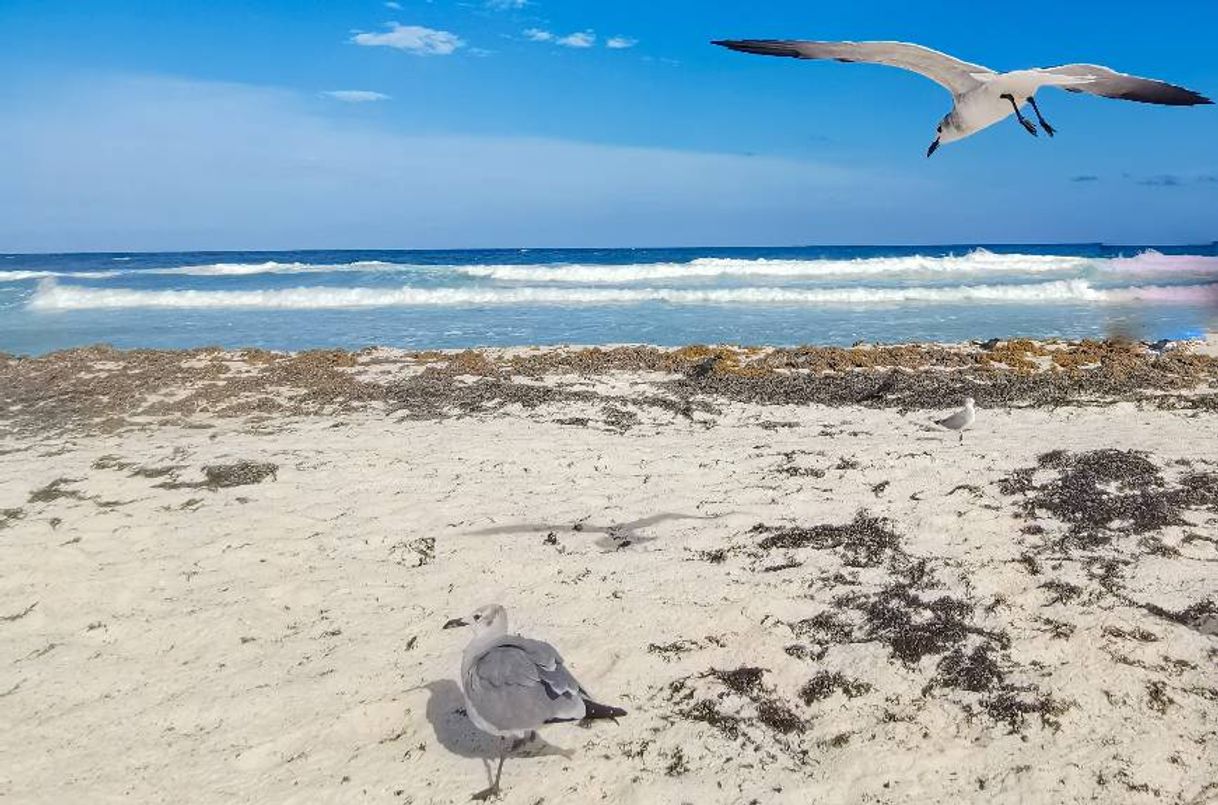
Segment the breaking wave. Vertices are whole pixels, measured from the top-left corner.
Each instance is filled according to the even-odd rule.
[[[798,306],[912,303],[950,304],[965,303],[1117,303],[1143,301],[1186,304],[1218,301],[1218,284],[1179,286],[1154,286],[1096,289],[1083,279],[1012,285],[962,285],[949,287],[866,288],[862,287],[814,288],[748,287],[704,289],[650,288],[567,288],[543,287],[479,288],[435,288],[307,287],[284,289],[212,291],[198,290],[143,290],[59,285],[52,280],[44,280],[28,303],[30,308],[40,310],[116,309],[123,308],[211,308],[324,309],[392,307],[543,305],[584,306],[635,304],[657,302],[679,305],[777,305]]]
[[[159,275],[207,276],[242,276],[262,274],[288,274],[407,270],[419,268],[417,266],[379,261],[360,261],[338,264],[315,264],[295,262],[287,263],[268,261],[261,263],[221,263],[165,268],[143,269],[137,273]]]
[[[0,271],[0,282],[13,282],[54,278],[77,278],[98,279],[115,277],[127,272],[117,270],[107,271],[62,272],[39,270],[13,270],[11,271]]]
[[[1023,275],[1086,278],[1090,272],[1136,276],[1162,274],[1218,276],[1218,256],[1165,255],[1150,249],[1131,257],[1104,258],[1037,254],[998,254],[979,248],[960,255],[876,257],[848,259],[796,259],[703,257],[684,262],[635,263],[629,264],[556,263],[481,265],[428,265],[370,260],[345,263],[267,262],[253,263],[218,263],[156,268],[131,268],[81,272],[24,270],[0,271],[0,282],[58,278],[102,279],[132,275],[231,277],[269,274],[396,273],[435,272],[470,278],[507,282],[603,285],[697,279],[765,277],[790,280],[828,278],[941,278],[953,275]]]
[[[737,276],[742,277],[806,278],[989,273],[1036,274],[1054,272],[1067,273],[1083,271],[1094,263],[1093,259],[1077,257],[1030,255],[1001,255],[982,250],[975,250],[965,255],[940,257],[914,256],[844,259],[771,259],[699,258],[688,262],[618,265],[567,264],[563,265],[495,265],[458,267],[458,272],[471,276],[507,281],[535,282],[610,283]]]

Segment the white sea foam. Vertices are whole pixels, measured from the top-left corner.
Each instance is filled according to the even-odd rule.
[[[115,277],[127,272],[118,270],[106,271],[62,272],[39,270],[14,270],[10,271],[0,271],[0,282],[11,282],[37,280],[52,278],[63,278],[68,279],[77,278],[98,279]]]
[[[274,261],[268,261],[261,263],[220,263],[167,268],[145,269],[134,273],[161,275],[207,276],[239,276],[265,274],[337,273],[346,272],[412,270],[417,266],[377,261],[358,261],[340,264],[283,263]]]
[[[583,306],[635,304],[657,302],[681,305],[866,305],[904,303],[1006,303],[1017,304],[1071,302],[1106,303],[1144,300],[1162,303],[1211,302],[1218,298],[1218,284],[1168,287],[1156,286],[1098,290],[1082,279],[1013,285],[963,285],[951,287],[867,288],[855,287],[808,289],[757,287],[702,289],[645,288],[566,288],[544,287],[485,288],[425,288],[314,287],[236,291],[104,289],[61,285],[45,279],[28,304],[34,310],[62,310],[136,308],[216,308],[323,309],[391,307],[542,305]]]
[[[979,249],[964,255],[939,257],[913,256],[846,259],[775,259],[699,258],[688,262],[616,265],[576,264],[552,265],[495,265],[454,267],[458,272],[471,276],[505,281],[604,284],[680,279],[727,277],[761,277],[796,278],[1008,273],[1013,274],[1071,273],[1082,271],[1094,264],[1094,259],[1077,257],[1015,254],[1001,255]]]
[[[979,249],[964,255],[883,257],[850,259],[769,259],[699,258],[689,262],[617,265],[575,264],[553,265],[494,265],[453,267],[457,272],[470,276],[502,281],[586,284],[616,284],[649,281],[729,277],[771,277],[788,279],[838,277],[931,277],[949,275],[1044,275],[1048,274],[1079,275],[1093,269],[1118,273],[1144,273],[1164,271],[1218,274],[1218,258],[1188,255],[1164,255],[1150,251],[1133,257],[1111,259],[1054,255],[998,254]]]
[[[1151,249],[1132,257],[1098,258],[1056,255],[998,254],[980,248],[964,254],[933,257],[917,255],[850,259],[785,259],[699,258],[686,262],[641,263],[611,265],[579,263],[564,264],[426,265],[372,260],[321,264],[299,262],[219,263],[171,267],[82,272],[42,271],[0,271],[0,281],[15,281],[57,277],[107,278],[128,275],[189,276],[250,276],[266,274],[319,274],[360,272],[387,273],[438,272],[505,282],[603,285],[690,279],[770,277],[783,279],[936,277],[984,275],[1060,275],[1061,279],[1084,276],[1090,271],[1133,275],[1165,273],[1218,275],[1218,256],[1165,255]]]
[[[1218,256],[1186,255],[1166,255],[1154,250],[1146,250],[1133,257],[1112,259],[1099,261],[1099,267],[1102,271],[1133,275],[1148,275],[1158,273],[1211,275],[1218,276]]]

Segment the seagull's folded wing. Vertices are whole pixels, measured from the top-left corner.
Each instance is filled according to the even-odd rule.
[[[1073,80],[1055,84],[1062,89],[1072,92],[1081,92],[1111,98],[1162,105],[1191,105],[1212,104],[1211,100],[1191,90],[1162,81],[1134,76],[1117,72],[1103,66],[1086,64],[1072,64],[1040,70],[1040,72]]]
[[[528,731],[555,720],[578,720],[586,715],[582,689],[566,668],[556,650],[546,643],[517,637],[505,637],[488,648],[468,664],[463,682],[470,703],[482,718],[492,725],[505,731]]]
[[[942,419],[936,420],[936,424],[952,430],[959,430],[967,423],[967,410],[962,410]]]
[[[962,94],[978,86],[982,81],[978,76],[994,75],[994,71],[982,66],[965,62],[929,48],[910,43],[884,41],[862,42],[835,42],[788,40],[721,40],[712,43],[734,50],[756,54],[818,60],[829,59],[845,62],[860,62],[886,65],[905,69],[922,75],[938,83],[955,94]]]

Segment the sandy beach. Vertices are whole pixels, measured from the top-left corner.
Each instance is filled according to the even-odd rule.
[[[0,800],[11,802],[464,802],[485,786],[498,743],[469,723],[456,679],[466,634],[440,626],[486,602],[504,603],[521,633],[553,642],[593,695],[630,713],[619,721],[552,727],[504,767],[503,803],[1218,802],[1218,344],[1212,340],[1156,356],[1137,344],[1085,343],[782,349],[535,349],[449,353],[76,350],[37,358],[0,357]],[[961,440],[927,423],[975,396],[979,419]]]

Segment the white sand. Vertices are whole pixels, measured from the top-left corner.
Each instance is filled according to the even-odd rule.
[[[467,632],[440,630],[444,621],[492,600],[508,605],[515,628],[557,644],[576,674],[600,700],[629,710],[622,722],[550,728],[543,737],[567,755],[538,749],[505,765],[503,802],[1212,802],[1218,800],[1218,629],[1176,624],[1103,593],[1079,560],[1042,554],[1040,576],[1015,560],[1045,537],[1021,534],[1012,499],[997,492],[996,481],[1047,450],[1138,449],[1164,468],[1176,459],[1218,463],[1213,417],[1133,408],[985,411],[963,441],[923,430],[924,416],[884,411],[724,404],[724,415],[701,423],[640,410],[641,424],[623,434],[599,425],[598,409],[571,405],[443,422],[396,421],[374,413],[250,423],[197,417],[206,428],[156,427],[109,436],[1,440],[0,509],[22,509],[0,537],[0,800],[11,802],[462,802],[487,784],[486,760],[496,749],[457,712],[456,673]],[[1032,713],[1019,732],[981,712],[982,693],[923,688],[934,679],[938,654],[907,668],[877,641],[830,645],[821,661],[789,655],[788,645],[817,646],[785,625],[820,613],[855,587],[828,580],[838,571],[872,589],[887,582],[887,569],[844,567],[838,551],[803,549],[758,554],[752,525],[846,524],[861,508],[890,519],[909,556],[928,559],[942,586],[926,597],[950,594],[975,603],[974,625],[1011,636],[1004,660],[1012,684],[1033,684],[1067,706],[1055,731]],[[1187,532],[1218,537],[1213,514],[1192,512],[1189,524],[1155,534],[1179,556],[1153,556],[1125,536],[1124,596],[1179,611],[1218,591],[1218,542],[1182,541]],[[750,722],[736,738],[681,716],[668,686],[676,681],[730,713],[750,717],[756,707],[700,673],[740,666],[768,668],[762,684],[806,723],[802,734],[782,735]],[[226,490],[156,488],[158,482],[199,480],[202,466],[237,460],[274,462],[278,477]],[[796,692],[820,670],[839,671],[872,687],[854,699],[839,692],[806,706]],[[93,465],[107,455],[139,467],[181,467],[156,479]],[[76,497],[29,503],[28,495],[59,477]],[[1074,601],[1050,605],[1049,579],[1069,580],[1083,590]],[[669,516],[616,538],[605,528],[661,515]],[[791,464],[827,471],[821,479],[778,472]],[[1114,636],[1113,628],[1153,634],[1152,642]],[[1075,627],[1069,637],[1055,637],[1046,619]],[[554,423],[570,416],[591,416],[590,428]],[[663,654],[647,648],[680,641],[688,650]],[[716,564],[698,552],[738,548]],[[802,565],[765,573],[788,557]]]

